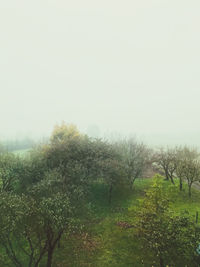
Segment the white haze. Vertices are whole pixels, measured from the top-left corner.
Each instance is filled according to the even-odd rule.
[[[150,143],[176,143],[200,144],[200,33],[200,0],[119,0],[103,0],[99,1],[67,0],[5,0],[0,2],[0,123],[0,136],[16,137],[20,135],[41,136],[48,135],[55,124],[63,121],[75,123],[83,132],[93,128],[100,129],[101,133],[110,132],[117,132],[121,134],[135,134]]]

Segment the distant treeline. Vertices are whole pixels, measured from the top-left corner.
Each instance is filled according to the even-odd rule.
[[[26,137],[22,139],[6,140],[1,142],[1,145],[4,150],[11,152],[17,150],[32,148],[35,144],[37,142],[32,139],[28,137]]]

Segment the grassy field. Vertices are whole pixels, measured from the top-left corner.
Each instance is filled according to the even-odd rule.
[[[141,250],[140,241],[134,237],[134,224],[141,199],[144,198],[145,192],[151,185],[154,181],[151,179],[139,179],[135,182],[133,190],[124,193],[117,189],[114,193],[111,205],[108,204],[107,187],[102,183],[91,185],[91,193],[89,197],[93,205],[93,218],[82,232],[73,236],[65,236],[61,244],[61,248],[57,249],[55,256],[55,266],[70,267],[87,266],[96,267],[125,267],[132,266],[136,267],[145,266],[149,267],[153,265],[153,259],[151,253]],[[179,192],[178,185],[174,186],[166,181],[162,182],[164,188],[168,193],[172,201],[171,206],[174,211],[178,213],[186,210],[195,218],[196,211],[200,212],[200,192],[193,189],[192,199],[189,199],[187,191],[187,187],[185,184],[182,192]],[[127,229],[123,225],[132,225],[132,227]]]

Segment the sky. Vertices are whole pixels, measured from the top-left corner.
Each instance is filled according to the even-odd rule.
[[[122,134],[133,134],[141,137],[150,142],[181,142],[185,143],[198,142],[200,134],[200,0],[84,0],[36,0],[32,1],[24,0],[7,0],[0,2],[0,136],[14,137],[22,135],[39,136],[49,135],[54,125],[63,121],[76,124],[83,131],[93,128],[98,129],[100,133],[115,132]]]

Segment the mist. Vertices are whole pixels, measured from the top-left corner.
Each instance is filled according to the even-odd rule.
[[[63,121],[76,124],[81,131],[99,136],[112,133],[127,135],[135,135],[151,144],[181,144],[200,145],[199,137],[200,131],[199,117],[200,111],[200,66],[200,27],[200,2],[195,0],[187,1],[174,0],[166,1],[151,0],[131,1],[96,1],[82,0],[70,1],[53,0],[33,1],[12,0],[0,2],[0,74],[0,101],[0,119],[1,123],[0,138],[18,138],[22,136],[28,136],[34,138],[49,136],[54,125]]]

